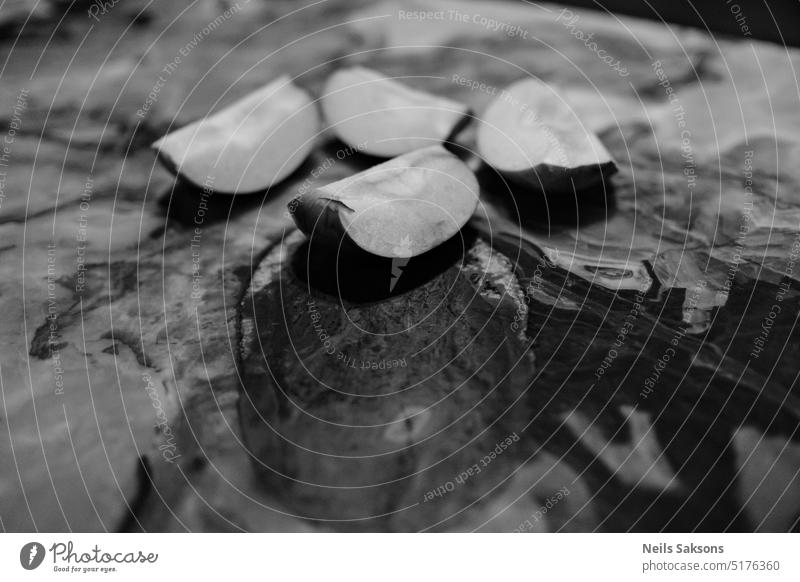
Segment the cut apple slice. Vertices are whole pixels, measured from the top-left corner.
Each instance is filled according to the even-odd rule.
[[[338,137],[350,146],[362,148],[363,152],[382,157],[392,157],[430,146],[447,139],[466,117],[468,110],[467,106],[452,100],[415,90],[367,68],[354,67],[336,71],[327,81],[322,99],[322,107],[326,120]]]
[[[330,184],[294,199],[289,205],[297,226],[312,239],[338,244],[345,237],[367,252],[383,257],[406,258],[421,254],[439,245],[454,236],[468,221],[477,207],[479,190],[476,178],[464,163],[440,146],[432,146],[403,155],[342,180]]]
[[[489,106],[482,118],[477,134],[478,151],[485,162],[510,178],[531,183],[544,190],[565,191],[585,188],[597,183],[617,170],[615,162],[598,138],[583,125],[571,107],[548,85],[535,79],[527,79],[512,83]]]
[[[216,192],[232,194],[262,191],[286,177],[302,163],[310,152],[320,128],[319,115],[309,95],[292,83],[288,76],[283,75],[267,85],[212,115],[183,127],[163,137],[151,146],[157,150],[159,159],[174,173],[196,185]]]

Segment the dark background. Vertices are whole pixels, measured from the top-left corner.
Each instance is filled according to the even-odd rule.
[[[703,0],[699,1],[681,0],[602,0],[567,0],[558,4],[583,7],[607,13],[621,14],[695,27],[734,37],[744,37],[740,23],[745,22],[754,38],[794,46],[800,46],[800,0]],[[50,0],[37,5],[36,16],[58,22],[64,12],[79,12],[83,18],[88,6],[92,5],[92,0]],[[24,2],[5,6],[0,14],[0,36],[15,34],[15,29],[25,18]],[[737,22],[737,15],[745,18]]]
[[[562,3],[588,8],[595,10],[658,20],[710,30],[722,34],[738,37],[745,37],[735,16],[743,16],[754,38],[795,46],[800,46],[800,1],[796,0],[769,1],[765,0],[703,0],[694,2],[686,0],[647,1],[614,0],[573,0]],[[742,10],[734,14],[736,4]]]

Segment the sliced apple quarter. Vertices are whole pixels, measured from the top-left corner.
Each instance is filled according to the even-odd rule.
[[[445,141],[466,117],[468,106],[455,101],[410,88],[373,70],[361,67],[354,67],[335,71],[327,81],[322,99],[322,107],[326,120],[336,135],[348,145],[361,148],[363,152],[382,157],[393,157]]]
[[[583,125],[573,110],[552,87],[535,79],[525,79],[512,84],[493,100],[482,117],[477,133],[477,148],[485,162],[510,178],[531,183],[546,191],[570,191],[585,188],[602,181],[603,177],[613,174],[617,169],[612,157],[596,135]]]
[[[319,115],[309,95],[284,75],[216,113],[168,134],[153,144],[161,161],[174,173],[194,184],[216,192],[232,194],[262,191],[285,178],[303,162],[310,152],[320,128]]]
[[[475,176],[463,162],[440,146],[431,146],[398,157],[342,180],[330,184],[294,199],[289,205],[294,219],[299,228],[312,239],[338,245],[345,237],[367,252],[383,257],[406,258],[421,254],[441,244],[458,233],[471,217],[477,206],[479,189]]]

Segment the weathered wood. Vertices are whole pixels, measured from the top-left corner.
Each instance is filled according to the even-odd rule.
[[[555,7],[501,2],[461,4],[438,2],[325,2],[268,25],[298,7],[294,2],[244,3],[186,52],[187,43],[221,14],[219,2],[184,2],[120,2],[97,22],[78,10],[64,20],[31,20],[18,43],[4,35],[0,93],[1,137],[12,136],[0,199],[0,528],[8,530],[293,530],[316,529],[658,530],[788,529],[796,521],[797,392],[800,193],[800,100],[792,70],[800,65],[798,51],[757,43],[740,43],[659,25],[583,12],[569,25]],[[467,233],[510,261],[527,310],[527,327],[511,330],[519,295],[475,291],[460,248],[405,274],[389,297],[390,266],[382,263],[346,274],[343,305],[329,270],[337,262],[313,263],[310,291],[295,264],[303,255],[285,206],[299,191],[340,179],[376,163],[323,134],[307,163],[267,194],[223,199],[175,182],[147,148],[152,141],[285,73],[316,95],[330,71],[342,65],[366,65],[421,89],[458,99],[477,113],[510,81],[532,74],[559,88],[616,159],[621,171],[603,187],[558,199],[514,189],[478,163],[482,202]],[[320,351],[304,298],[311,295],[337,347],[360,359],[381,359],[434,343],[415,368],[352,370]],[[244,390],[238,373],[240,305],[248,288],[259,290],[253,318],[276,327],[259,331],[267,360],[248,354]],[[377,339],[344,321],[345,307],[362,327],[385,331],[421,314],[436,295],[448,298],[416,332]],[[454,481],[514,431],[520,437],[477,476],[426,502],[426,492]],[[398,17],[400,10],[458,10],[471,18],[418,21]],[[277,283],[251,282],[251,275],[279,265],[291,293],[276,301]],[[578,32],[623,61],[627,76],[597,57]],[[520,27],[513,36],[472,21],[475,13]],[[475,119],[457,138],[459,156],[474,145]],[[760,484],[762,451],[774,457],[774,475]],[[298,362],[329,383],[361,398],[322,389]],[[312,450],[340,456],[327,458],[286,444],[270,426]],[[406,443],[465,414],[440,436]],[[544,515],[540,509],[564,487],[571,492]],[[468,349],[430,379],[434,362]],[[357,454],[379,455],[361,463],[345,458],[350,447]],[[427,415],[416,409],[453,392]],[[382,426],[343,430],[330,421]],[[417,420],[385,425],[410,411]],[[157,97],[148,96],[164,74]],[[304,349],[292,353],[288,337]]]

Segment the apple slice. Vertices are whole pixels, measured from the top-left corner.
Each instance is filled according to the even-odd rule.
[[[216,192],[230,194],[262,191],[286,177],[302,163],[310,152],[320,128],[319,115],[309,95],[294,84],[288,76],[283,75],[267,85],[212,115],[183,127],[161,138],[151,146],[157,150],[159,158],[170,171],[196,185]]]
[[[322,99],[322,108],[327,121],[337,136],[348,145],[361,147],[363,152],[382,157],[392,157],[442,142],[452,135],[468,112],[468,107],[455,101],[412,89],[377,72],[363,67],[354,67],[336,71],[328,78]]]
[[[362,249],[378,256],[396,258],[409,258],[428,251],[454,236],[468,221],[477,207],[479,190],[477,180],[467,166],[441,146],[431,146],[400,156],[342,180],[332,183],[296,198],[288,205],[299,228],[312,239],[338,245],[344,235]]]
[[[482,118],[477,134],[477,148],[484,161],[511,179],[531,183],[546,191],[571,191],[588,187],[617,171],[616,163],[598,138],[583,125],[571,107],[548,85],[535,79],[525,79],[511,84],[491,103]]]

